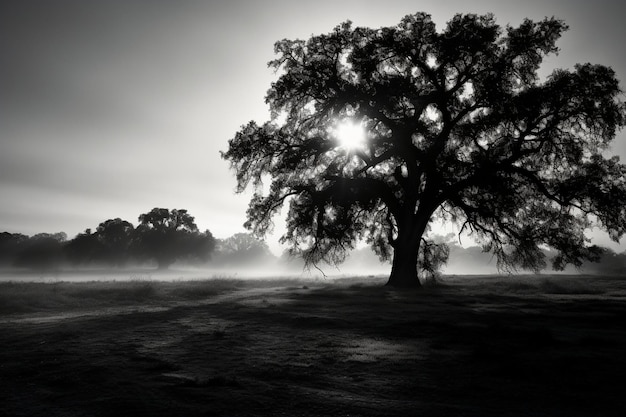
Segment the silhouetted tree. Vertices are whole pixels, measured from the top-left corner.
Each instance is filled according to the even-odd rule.
[[[66,241],[67,235],[63,232],[59,232],[54,234],[44,233],[39,233],[29,238],[22,246],[20,251],[17,255],[15,265],[39,270],[47,270],[57,268],[64,261],[63,250],[63,246]]]
[[[86,229],[84,233],[79,233],[71,240],[65,244],[64,248],[65,256],[71,264],[76,265],[86,264],[102,260],[102,254],[104,250],[103,244],[98,240],[98,236],[96,233],[92,233],[91,229]]]
[[[556,268],[599,257],[600,250],[588,242],[583,233],[593,222],[617,241],[626,229],[626,168],[615,157],[607,159],[602,155],[625,122],[624,105],[619,99],[620,89],[613,70],[602,65],[577,65],[571,70],[556,70],[544,81],[536,74],[544,57],[559,50],[554,44],[568,26],[553,17],[536,22],[527,19],[518,27],[500,28],[491,15],[455,15],[439,33],[428,14],[407,15],[397,26],[377,29],[355,28],[347,21],[330,33],[305,40],[281,40],[274,45],[278,58],[269,63],[280,75],[266,94],[272,117],[266,124],[248,123],[229,142],[229,150],[222,155],[236,172],[238,192],[251,185],[256,189],[247,213],[247,227],[262,237],[272,225],[271,218],[288,201],[287,231],[281,239],[308,262],[340,262],[358,239],[366,239],[383,259],[393,258],[389,284],[397,286],[419,286],[417,268],[430,258],[426,236],[432,219],[455,222],[497,256],[499,267],[541,269],[546,260],[538,245],[548,245],[560,253],[553,261]],[[336,132],[348,121],[361,125],[367,132],[364,145],[353,148],[339,145]],[[272,181],[264,194],[263,181]]]
[[[7,265],[7,266],[15,264],[17,256],[22,249],[23,245],[29,240],[28,236],[18,233],[1,232],[0,235],[0,265]]]
[[[606,275],[616,275],[623,276],[626,272],[626,252],[618,253],[609,248],[605,248],[599,262],[595,263],[591,263],[587,262],[582,265],[581,270],[587,273],[590,273]]]
[[[188,214],[186,210],[169,210],[165,208],[154,208],[148,213],[139,215],[140,224],[136,230],[136,246],[138,255],[145,258],[156,259],[159,269],[165,269],[177,260],[208,259],[215,246],[215,239],[207,229],[203,234],[199,232],[192,216]]]
[[[253,235],[249,233],[238,233],[228,238],[218,241],[217,250],[220,262],[231,264],[248,264],[271,259],[275,260],[274,256],[271,252],[266,242],[257,238]]]
[[[130,255],[131,246],[134,236],[134,226],[129,222],[118,218],[107,220],[99,224],[95,233],[97,239],[101,246],[101,251],[99,258],[110,265],[118,266],[124,266]]]

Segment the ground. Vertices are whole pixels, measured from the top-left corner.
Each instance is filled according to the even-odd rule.
[[[327,281],[214,279],[199,281],[163,282],[148,280],[109,282],[0,283],[0,412],[8,416],[434,416],[626,416],[626,403],[623,399],[623,379],[626,374],[626,319],[626,279],[591,277],[472,277],[448,276],[437,285],[410,291],[396,291],[383,286],[385,279],[376,277]]]

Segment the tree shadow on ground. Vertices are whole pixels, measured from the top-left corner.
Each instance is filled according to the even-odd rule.
[[[374,284],[344,282],[301,286],[291,284],[261,288],[238,288],[234,293],[161,309],[128,311],[123,314],[78,317],[56,322],[32,322],[0,326],[6,348],[0,353],[2,390],[6,395],[6,411],[12,415],[81,413],[92,415],[233,415],[248,416],[271,415],[430,415],[520,416],[524,415],[615,416],[624,414],[619,380],[626,370],[626,335],[620,331],[626,312],[622,298],[580,287],[574,292],[547,293],[543,284],[512,283],[502,286],[498,281],[479,286],[452,283],[414,291],[396,291]]]

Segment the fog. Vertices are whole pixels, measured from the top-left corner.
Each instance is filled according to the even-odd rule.
[[[177,262],[167,269],[159,269],[152,263],[132,264],[117,268],[94,265],[77,267],[67,265],[45,270],[37,270],[4,266],[0,271],[0,282],[16,281],[23,282],[53,282],[68,281],[73,282],[145,280],[168,281],[210,279],[252,279],[291,278],[307,280],[315,279],[332,281],[339,278],[359,276],[366,277],[388,276],[391,270],[391,263],[381,262],[369,247],[353,250],[344,263],[336,266],[324,264],[306,267],[302,259],[291,257],[285,254],[277,256],[268,251],[237,252],[217,251],[208,262],[190,263]],[[456,245],[450,245],[450,256],[448,262],[441,270],[442,275],[461,275],[465,276],[478,275],[508,274],[498,270],[495,257],[476,246],[466,248]],[[618,275],[626,272],[626,253],[618,254],[608,250],[599,263],[586,262],[579,268],[569,267],[562,271],[555,271],[550,268],[549,260],[554,254],[546,251],[548,267],[539,273],[546,274],[564,273],[569,274],[589,274]],[[519,270],[518,274],[529,274],[533,271]]]

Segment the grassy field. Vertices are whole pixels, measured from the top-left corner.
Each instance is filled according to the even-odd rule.
[[[326,280],[252,280],[218,279],[169,282],[144,279],[110,282],[0,282],[0,414],[12,416],[414,416],[626,416],[623,388],[626,371],[626,279],[576,276],[501,277],[446,276],[435,286],[412,291],[397,291],[384,287],[385,278],[359,278]]]

